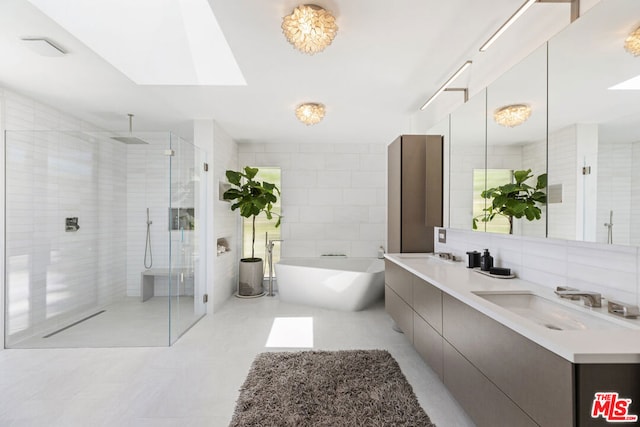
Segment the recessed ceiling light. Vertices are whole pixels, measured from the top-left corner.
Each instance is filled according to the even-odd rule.
[[[20,40],[27,42],[27,46],[35,52],[43,56],[56,57],[66,55],[67,51],[55,42],[49,39],[42,37],[24,37]]]

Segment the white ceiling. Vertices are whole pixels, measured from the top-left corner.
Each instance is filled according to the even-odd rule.
[[[336,39],[324,52],[311,56],[299,53],[286,42],[280,30],[281,19],[300,3],[289,0],[274,1],[248,0],[208,1],[246,81],[247,86],[215,86],[141,85],[137,84],[88,47],[89,43],[79,40],[26,0],[1,0],[0,5],[0,85],[65,111],[106,129],[125,130],[128,125],[126,113],[135,113],[135,130],[170,130],[190,139],[193,119],[215,119],[237,142],[314,143],[356,142],[387,143],[400,133],[412,132],[434,123],[463,101],[461,95],[453,92],[445,93],[424,112],[417,113],[419,107],[467,59],[473,60],[473,65],[452,86],[468,86],[473,95],[569,23],[569,5],[560,3],[537,3],[484,54],[477,49],[521,4],[524,0],[398,0],[323,0],[315,2],[336,14],[339,29]],[[62,57],[52,58],[37,55],[19,39],[27,36],[44,36],[56,41],[70,53]],[[295,106],[304,101],[321,102],[327,106],[327,115],[321,124],[308,127],[298,122],[294,115]],[[117,35],[123,26],[133,25],[130,19],[107,18],[102,28]],[[586,11],[600,0],[582,0],[582,10]],[[123,18],[133,13],[125,7],[120,11]],[[167,54],[167,64],[180,59]],[[161,64],[149,65],[151,74]],[[113,43],[126,43],[116,37]]]

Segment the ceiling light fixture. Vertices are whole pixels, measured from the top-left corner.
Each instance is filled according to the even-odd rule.
[[[434,101],[442,92],[446,90],[448,85],[451,83],[471,65],[472,61],[468,60],[432,95],[423,105],[420,110],[426,109],[428,105]]]
[[[631,33],[629,35],[625,40],[624,47],[626,51],[635,56],[640,56],[640,26]]]
[[[538,0],[527,0],[501,27],[479,48],[480,52],[486,51],[499,37]]]
[[[506,22],[480,47],[479,51],[482,52],[486,51],[510,26],[526,12],[534,3],[570,3],[571,7],[570,14],[570,22],[574,22],[580,15],[580,0],[526,0]]]
[[[494,120],[500,125],[507,127],[514,127],[522,124],[531,116],[531,106],[524,104],[514,104],[499,108],[494,113]]]
[[[283,18],[283,22],[281,27],[286,38],[295,48],[304,53],[312,55],[323,50],[331,44],[336,35],[338,28],[335,22],[335,17],[329,12],[320,6],[309,4],[296,7],[291,14]]]
[[[295,112],[296,116],[300,121],[306,125],[313,125],[318,123],[324,118],[325,112],[325,106],[320,103],[303,103],[296,108]]]

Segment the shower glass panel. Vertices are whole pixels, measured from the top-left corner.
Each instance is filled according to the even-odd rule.
[[[205,155],[187,142],[167,132],[138,132],[132,133],[61,131],[5,131],[6,185],[5,348],[150,346],[168,346],[204,314],[202,299],[205,269],[198,259],[205,259],[203,240],[204,224],[198,221],[205,203],[206,190],[200,176]],[[171,214],[174,208],[180,208],[178,230],[172,229]]]
[[[196,219],[207,218],[203,210],[206,205],[202,198],[207,193],[203,190],[206,180],[201,178],[206,160],[201,150],[173,134],[171,139],[170,182],[170,206],[169,243],[172,274],[169,275],[170,333],[170,342],[173,343],[204,314],[205,310],[203,286],[198,286],[194,279],[199,278],[202,285],[206,282],[199,258],[201,245],[200,230],[203,224]]]

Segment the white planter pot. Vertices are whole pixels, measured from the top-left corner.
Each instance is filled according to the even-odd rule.
[[[240,260],[238,292],[238,296],[243,297],[255,297],[264,295],[263,278],[264,274],[263,265],[263,260],[259,258],[245,258]]]

